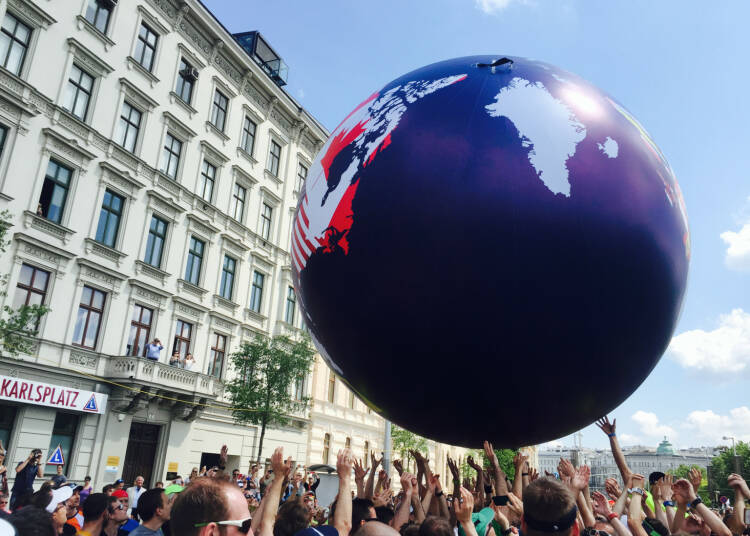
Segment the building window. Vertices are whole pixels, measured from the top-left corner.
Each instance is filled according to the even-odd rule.
[[[369,467],[370,455],[370,450],[369,441],[365,441],[364,446],[364,451],[363,456],[365,469]]]
[[[217,89],[215,92],[211,114],[211,124],[223,133],[225,125],[228,106],[228,98]]]
[[[265,240],[269,240],[270,236],[272,220],[272,214],[273,210],[272,207],[265,203],[262,204],[261,219],[261,237]]]
[[[176,328],[173,346],[173,354],[178,353],[183,360],[190,351],[190,345],[193,325],[182,320],[178,319],[176,323]]]
[[[100,213],[100,216],[96,234],[95,240],[111,248],[115,248],[117,236],[122,215],[122,211],[124,203],[124,198],[106,189]]]
[[[102,318],[105,301],[105,293],[88,286],[84,286],[80,303],[77,315],[73,338],[73,344],[79,346],[95,350]]]
[[[145,356],[146,345],[148,344],[153,314],[153,310],[135,303],[131,322],[131,326],[127,348],[127,354],[131,356]]]
[[[139,32],[135,52],[135,60],[150,72],[152,70],[154,57],[158,38],[157,34],[150,28],[146,24],[142,23]]]
[[[1,157],[4,150],[5,143],[7,138],[8,130],[9,129],[5,126],[0,124],[0,157]]]
[[[47,219],[56,223],[61,223],[62,217],[70,185],[72,170],[54,160],[50,159],[44,181],[37,211],[37,214]]]
[[[26,264],[22,264],[18,279],[13,303],[13,307],[17,309],[22,306],[44,305],[45,301],[50,273],[30,265]]]
[[[225,254],[222,270],[220,288],[220,296],[228,300],[232,300],[233,290],[233,286],[236,264],[236,260],[226,255]]]
[[[236,221],[243,222],[246,194],[246,189],[237,183],[234,184],[232,198],[231,215]]]
[[[335,382],[336,378],[332,370],[329,370],[328,388],[327,397],[328,402],[333,403],[335,398]]]
[[[191,235],[185,276],[185,280],[190,283],[197,286],[199,285],[201,269],[205,244],[204,242]]]
[[[295,382],[294,389],[294,399],[298,401],[303,400],[304,396],[304,391],[305,377],[300,375]]]
[[[160,269],[163,250],[166,237],[167,227],[167,222],[155,216],[152,216],[149,231],[144,262]]]
[[[211,202],[215,183],[216,171],[216,167],[204,159],[201,171],[197,193],[201,198],[210,203]]]
[[[242,139],[241,141],[242,145],[242,149],[247,153],[251,155],[253,154],[257,125],[249,117],[245,116],[243,126]]]
[[[210,353],[210,360],[208,374],[217,378],[221,378],[224,361],[227,336],[215,333],[213,335],[213,344]]]
[[[329,433],[324,434],[323,446],[323,450],[322,463],[324,464],[328,464],[329,460],[330,447],[331,437]]]
[[[99,0],[89,0],[85,17],[87,21],[91,23],[94,27],[102,33],[106,35],[111,14],[111,8],[106,7],[106,3]]]
[[[275,141],[271,140],[267,170],[273,175],[278,177],[279,171],[280,160],[281,154],[281,146],[277,143]]]
[[[160,167],[160,171],[173,179],[176,178],[182,149],[182,142],[169,133],[166,134],[162,157],[162,162]]]
[[[264,283],[265,275],[259,272],[254,271],[251,291],[251,295],[249,308],[256,313],[260,313],[262,301]]]
[[[307,167],[300,163],[298,164],[297,183],[297,192],[301,192],[303,186],[307,176],[308,171]]]
[[[117,142],[129,152],[134,153],[141,124],[142,113],[125,100],[123,104],[116,135]]]
[[[350,390],[349,392],[349,396],[348,405],[350,409],[354,409],[355,403],[355,397],[354,392]]]
[[[2,62],[2,66],[14,75],[19,76],[24,63],[25,58],[29,45],[32,29],[20,21],[13,15],[6,11],[0,31],[0,58]]]
[[[67,84],[63,107],[65,109],[82,121],[86,120],[89,104],[93,90],[94,78],[74,63],[71,68],[70,76]]]
[[[351,439],[350,437],[346,437],[345,443],[345,447],[346,449],[350,449],[351,445]]]
[[[285,318],[285,322],[290,325],[294,325],[294,321],[296,304],[296,298],[295,293],[293,287],[288,287],[286,301]]]
[[[79,416],[73,413],[57,412],[56,414],[49,446],[48,455],[60,446],[65,464],[63,466],[63,475],[67,472],[66,470],[69,465],[71,452],[79,422]],[[45,464],[44,475],[56,475],[57,465],[53,465]]]
[[[17,406],[2,404],[0,407],[0,440],[6,448],[10,443],[10,439],[15,422],[17,411]]]
[[[195,70],[192,65],[183,59],[182,59],[179,67],[177,83],[175,91],[178,96],[187,104],[191,103],[192,94],[195,81]]]

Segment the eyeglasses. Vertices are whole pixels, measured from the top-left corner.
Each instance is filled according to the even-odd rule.
[[[216,521],[200,523],[194,525],[195,528],[205,527],[212,523],[219,525],[229,526],[233,526],[237,527],[242,534],[247,534],[250,530],[251,526],[252,516],[242,520],[236,520]]]
[[[109,508],[110,512],[113,513],[117,510],[124,510],[128,507],[121,503],[118,503],[118,504]]]

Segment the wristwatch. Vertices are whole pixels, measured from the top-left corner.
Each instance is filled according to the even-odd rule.
[[[703,502],[700,496],[697,496],[693,501],[688,504],[688,508],[693,509]]]
[[[511,526],[506,529],[501,531],[501,535],[504,536],[508,536],[511,534],[512,530]]]
[[[630,488],[628,489],[628,493],[632,494],[635,493],[640,495],[643,496],[645,495],[645,491],[641,488],[637,487],[638,488]]]
[[[444,492],[441,490],[435,493],[436,498],[437,497],[439,497],[443,496]]]

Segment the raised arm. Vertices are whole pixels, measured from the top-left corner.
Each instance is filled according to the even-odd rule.
[[[377,459],[374,453],[375,452],[371,452],[371,462],[370,473],[368,477],[367,482],[365,489],[365,497],[371,499],[374,494],[374,480],[376,472],[378,467],[382,461],[383,457]]]
[[[349,449],[343,449],[338,453],[337,460],[337,470],[339,481],[338,495],[333,522],[334,527],[337,529],[339,536],[348,536],[352,526],[351,476],[353,463],[353,460]]]
[[[364,497],[364,479],[367,472],[363,465],[362,460],[358,460],[354,459],[354,469],[356,489],[356,496],[362,498]]]
[[[461,525],[466,536],[477,536],[477,532],[473,523],[471,515],[473,511],[474,501],[473,497],[470,491],[463,487],[460,487],[460,499],[453,501],[453,506],[456,518]]]
[[[593,497],[593,510],[595,514],[605,517],[614,528],[618,536],[632,536],[632,534],[619,518],[618,514],[612,511],[606,497],[599,492],[594,492]]]
[[[400,480],[401,486],[404,496],[395,514],[393,522],[393,528],[399,532],[403,525],[409,521],[409,516],[413,493],[412,482],[413,475],[405,471],[401,476]]]
[[[700,500],[694,489],[692,484],[686,479],[681,479],[673,484],[673,492],[675,497],[680,496],[680,502],[684,501],[690,507],[692,511],[698,514],[715,535],[720,536],[731,536],[731,532],[721,519]],[[678,513],[676,517],[679,515],[679,508]]]
[[[513,483],[513,492],[517,497],[522,498],[524,478],[524,471],[529,457],[519,451],[514,457],[513,461],[515,468],[515,477]],[[528,473],[526,473],[526,478],[528,478]]]
[[[263,499],[265,504],[263,508],[261,524],[259,528],[259,536],[273,536],[273,530],[278,505],[280,500],[283,482],[289,474],[291,470],[291,456],[284,462],[283,455],[283,448],[278,446],[275,450],[271,458],[271,464],[274,471],[274,478]]]
[[[654,511],[654,517],[664,524],[665,527],[670,527],[670,522],[664,508],[662,508],[662,503],[668,499],[664,499],[665,487],[666,489],[664,477],[662,477],[651,486],[651,492],[653,497],[655,513]]]
[[[585,528],[593,528],[596,522],[595,518],[583,494],[584,489],[587,489],[590,477],[590,469],[587,465],[582,465],[575,470],[571,480],[571,486],[576,498],[576,503],[583,520]]]
[[[638,474],[633,474],[631,478],[631,482],[634,490],[631,495],[628,518],[628,527],[634,536],[649,536],[642,525],[643,509],[642,509],[644,477]]]
[[[731,519],[732,523],[733,533],[738,534],[742,534],[745,529],[744,517],[745,507],[745,499],[750,499],[750,491],[747,484],[740,475],[734,473],[729,475],[728,480],[729,486],[733,488],[735,496],[734,509],[734,513]]]
[[[612,453],[616,464],[621,474],[623,482],[628,482],[631,471],[628,466],[624,455],[619,445],[616,435],[616,418],[610,423],[608,416],[604,416],[596,422],[597,426],[608,436]]]
[[[485,440],[483,447],[484,446],[485,455],[489,461],[494,477],[495,495],[500,496],[506,496],[509,492],[504,471],[500,468],[498,460],[493,448],[492,444]]]

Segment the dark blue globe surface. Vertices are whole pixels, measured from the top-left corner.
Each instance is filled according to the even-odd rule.
[[[307,326],[327,363],[371,407],[400,426],[439,441],[475,447],[487,438],[504,447],[547,441],[575,431],[616,407],[644,381],[668,345],[680,311],[689,263],[689,232],[683,200],[671,168],[646,131],[619,103],[578,76],[541,62],[526,59],[481,56],[450,59],[407,73],[370,96],[336,128],[311,167],[295,216],[292,249],[295,284]]]

